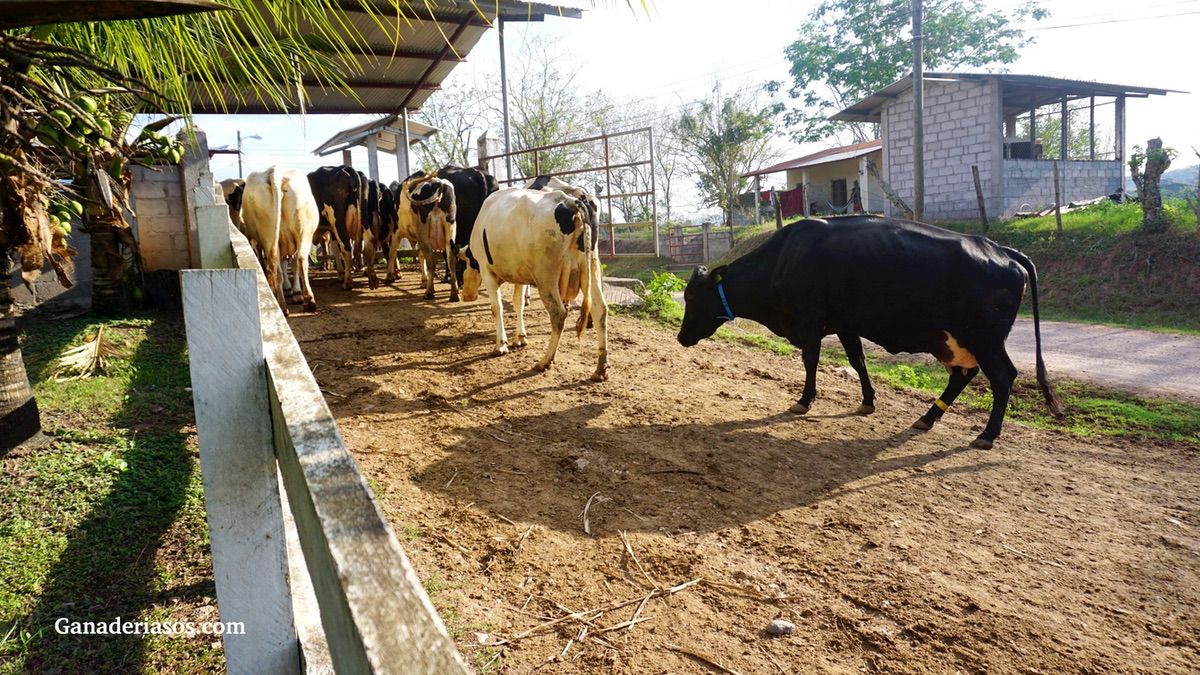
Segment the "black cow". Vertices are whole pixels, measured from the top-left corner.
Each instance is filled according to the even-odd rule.
[[[351,289],[355,262],[361,245],[364,222],[364,210],[368,189],[367,182],[362,174],[347,166],[326,166],[308,174],[309,183],[321,217],[320,227],[331,231],[342,261],[343,289]],[[371,288],[375,288],[378,283],[371,267],[368,274],[368,280]]]
[[[951,373],[946,389],[926,414],[913,423],[915,429],[929,430],[980,369],[989,380],[994,397],[987,427],[970,446],[987,450],[999,435],[1016,371],[1003,345],[1017,315],[1026,282],[1030,287],[1035,330],[1037,382],[1053,414],[1061,414],[1062,409],[1048,381],[1041,351],[1036,270],[1026,255],[979,236],[965,235],[921,223],[866,216],[825,220],[809,218],[781,229],[760,247],[726,266],[695,270],[685,289],[685,314],[677,340],[690,347],[736,316],[758,321],[802,350],[806,379],[802,396],[790,411],[806,414],[816,394],[816,376],[821,338],[836,333],[861,381],[863,401],[858,414],[874,412],[874,393],[866,369],[861,339],[865,337],[890,352],[932,353]]]
[[[493,176],[477,168],[471,167],[464,168],[451,165],[440,168],[437,174],[439,178],[449,181],[454,187],[456,210],[456,222],[455,245],[457,250],[468,246],[480,210],[485,199],[491,194],[499,189],[498,184]],[[461,287],[466,264],[459,259],[456,265],[456,277]]]

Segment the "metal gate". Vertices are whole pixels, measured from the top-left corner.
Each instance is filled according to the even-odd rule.
[[[607,213],[601,208],[600,255],[620,257],[657,257],[661,255],[658,228],[655,178],[653,169],[654,145],[653,131],[649,126],[637,129],[610,133],[504,153],[482,155],[478,163],[493,175],[508,174],[502,168],[511,157],[513,176],[497,179],[499,183],[509,186],[519,185],[532,178],[541,175],[554,176],[585,188],[607,203]],[[613,223],[614,201],[625,222]],[[554,170],[543,171],[544,163]],[[614,194],[614,182],[620,191]]]

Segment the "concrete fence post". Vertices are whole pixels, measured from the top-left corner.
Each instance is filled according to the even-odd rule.
[[[257,269],[219,269],[215,270],[185,270],[182,274],[183,302],[206,507],[221,622],[242,622],[245,633],[222,636],[229,673],[300,673],[300,658],[287,575],[288,566],[268,396],[266,370],[260,324]]]

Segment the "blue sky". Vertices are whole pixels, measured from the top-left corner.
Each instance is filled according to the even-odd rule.
[[[783,51],[817,1],[813,0],[756,0],[740,3],[712,0],[655,0],[649,16],[639,9],[630,10],[624,2],[607,2],[585,12],[582,21],[551,17],[541,23],[509,25],[507,39],[510,56],[533,35],[550,39],[569,54],[568,63],[578,69],[577,81],[584,90],[601,89],[614,98],[634,104],[645,100],[670,107],[704,96],[718,78],[726,91],[758,85],[770,79],[788,80]],[[1052,17],[1030,27],[1039,41],[1026,49],[1010,72],[1063,77],[1200,92],[1200,51],[1193,46],[1200,34],[1200,0],[1147,0],[1139,5],[1122,0],[1045,0],[1041,4],[1052,11]],[[340,157],[316,158],[310,151],[337,131],[369,118],[361,116],[337,115],[281,116],[249,115],[245,116],[199,116],[198,123],[208,134],[210,146],[234,145],[237,130],[263,138],[244,143],[246,172],[277,163],[306,168],[340,162]],[[1142,144],[1152,136],[1162,136],[1166,144],[1182,151],[1178,166],[1196,162],[1190,146],[1200,147],[1200,108],[1196,92],[1129,101],[1127,145]],[[493,82],[498,66],[497,31],[489,31],[451,78]],[[834,144],[796,146],[781,132],[775,146],[785,159]],[[219,156],[212,162],[218,179],[237,175],[236,158]],[[389,155],[379,158],[383,179],[395,179],[395,160]],[[1006,9],[1020,3],[1009,0],[986,0],[991,8]],[[355,166],[366,167],[365,151],[360,149],[354,156]]]

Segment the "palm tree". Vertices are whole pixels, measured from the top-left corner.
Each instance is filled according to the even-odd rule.
[[[223,11],[131,21],[93,21],[15,28],[7,15],[0,23],[0,61],[0,271],[6,271],[15,255],[23,269],[34,274],[49,261],[65,281],[70,254],[50,226],[49,203],[71,196],[88,203],[84,229],[92,233],[97,282],[102,291],[96,309],[120,300],[119,287],[125,259],[122,248],[134,245],[121,211],[128,175],[122,168],[137,148],[125,143],[129,112],[176,112],[187,118],[193,97],[220,100],[231,89],[281,110],[294,98],[301,75],[340,90],[346,87],[338,57],[365,45],[344,12],[326,0],[259,3],[252,0],[220,0]],[[0,442],[0,451],[36,434],[40,425],[19,351],[10,310],[8,274],[0,278]],[[106,142],[81,144],[64,140],[72,130],[51,116],[59,108],[73,119],[92,120],[88,129],[106,136]],[[386,17],[373,0],[357,1],[377,22],[402,20],[417,15],[410,0],[393,0]],[[140,4],[93,2],[91,19],[102,19],[106,6]],[[84,193],[68,193],[60,179],[71,176]],[[191,0],[178,3],[142,1],[141,5],[208,4]],[[80,102],[79,94],[87,94],[97,111]],[[419,7],[437,3],[433,0],[420,0]],[[112,121],[102,130],[101,116]]]

